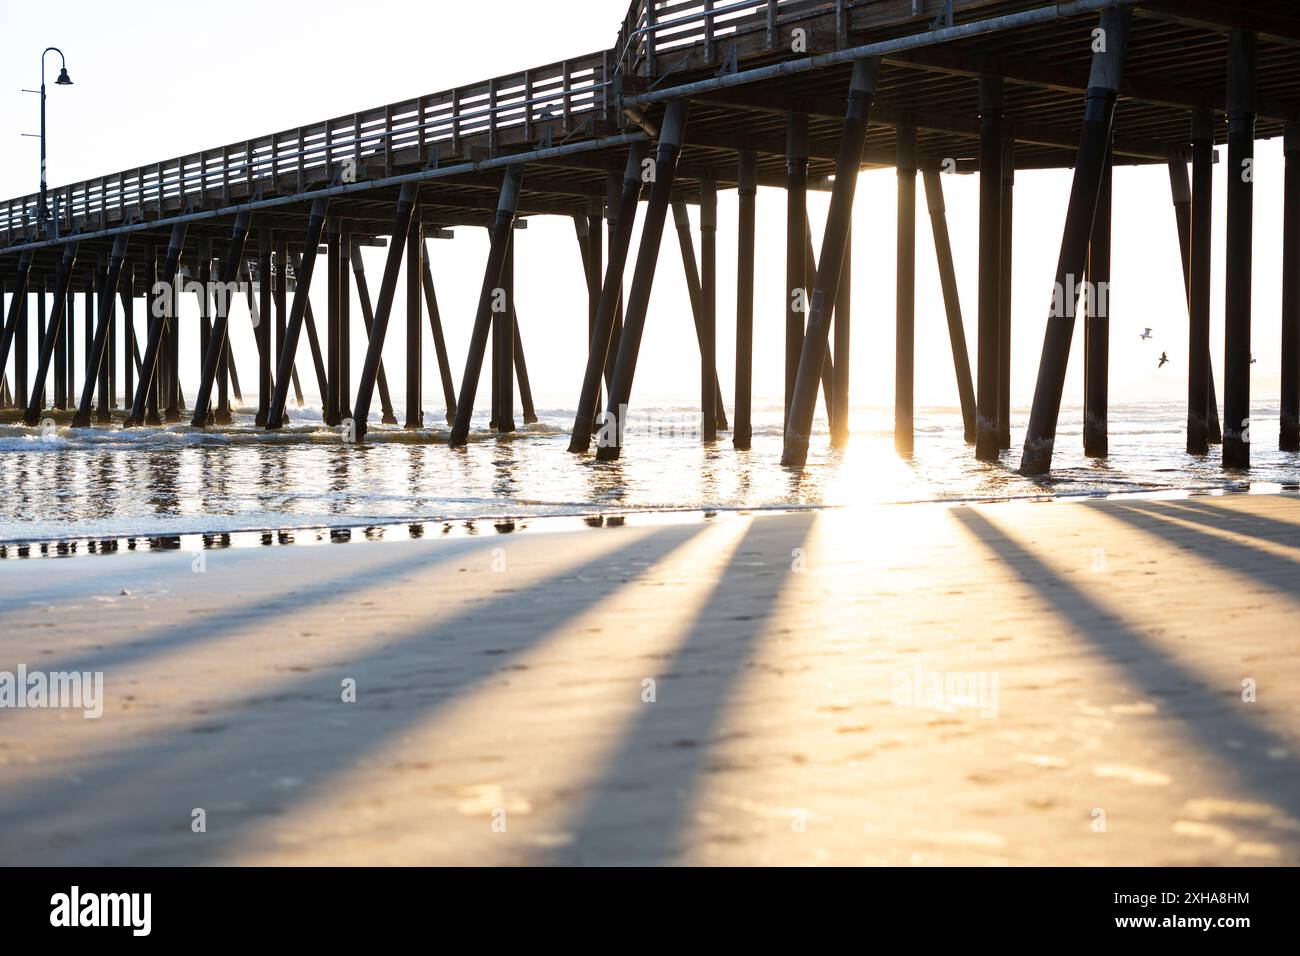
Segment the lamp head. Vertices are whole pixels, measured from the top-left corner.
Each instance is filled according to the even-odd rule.
[[[56,85],[73,85],[65,66],[60,71],[59,75],[55,82]]]

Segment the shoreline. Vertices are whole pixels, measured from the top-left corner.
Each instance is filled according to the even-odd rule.
[[[1025,501],[932,508],[864,508],[617,524],[605,530],[393,540],[384,548],[141,553],[138,560],[6,568],[4,672],[103,674],[102,717],[55,708],[0,710],[0,864],[504,864],[1275,865],[1300,862],[1300,663],[1291,651],[1300,610],[1300,495],[1223,494],[1165,499],[1091,499],[1056,508]]]
[[[64,538],[0,538],[0,561],[159,551],[187,551],[279,545],[315,545],[327,539],[332,543],[393,541],[388,532],[405,527],[413,540],[435,531],[440,538],[475,537],[489,524],[499,535],[525,532],[550,533],[621,526],[631,517],[638,524],[693,523],[723,516],[768,515],[887,507],[989,505],[1024,503],[1065,504],[1104,500],[1176,500],[1185,498],[1248,495],[1299,495],[1300,485],[1245,481],[1239,486],[1195,488],[1174,487],[1117,492],[1089,492],[1009,496],[980,496],[873,502],[865,505],[825,504],[780,504],[744,507],[705,507],[608,509],[539,515],[503,514],[450,518],[421,518],[330,524],[314,523],[243,529],[147,533],[104,536],[77,535]]]

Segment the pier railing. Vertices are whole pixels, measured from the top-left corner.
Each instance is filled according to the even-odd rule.
[[[602,52],[301,127],[49,190],[47,223],[61,235],[162,216],[166,211],[228,204],[232,196],[254,197],[286,188],[301,191],[307,183],[347,175],[350,170],[359,176],[378,171],[390,172],[399,153],[404,163],[436,164],[440,158],[461,155],[471,144],[494,149],[500,145],[529,144],[554,134],[570,135],[592,118],[604,119],[614,107],[611,94],[612,54]],[[0,203],[0,230],[5,244],[31,237],[39,222],[39,193]]]
[[[657,76],[677,69],[682,58],[700,50],[706,63],[721,61],[732,44],[743,44],[747,50],[775,49],[780,42],[780,27],[795,21],[815,20],[834,24],[834,46],[844,47],[852,13],[869,8],[884,9],[886,0],[633,0],[616,44],[617,70],[624,76]],[[940,13],[949,0],[914,0],[910,12],[917,15]]]
[[[637,78],[661,77],[681,69],[717,64],[734,55],[749,56],[777,49],[791,24],[808,24],[810,45],[820,50],[846,46],[850,26],[873,18],[897,21],[950,13],[954,2],[977,6],[992,0],[915,0],[900,7],[898,0],[633,0],[613,49],[208,150],[49,190],[45,231],[40,229],[40,196],[35,193],[0,203],[0,241],[5,245],[46,235],[70,235],[241,200],[296,191],[351,172],[365,177],[464,154],[469,145],[488,148],[535,144],[548,135],[574,136],[591,119],[617,123],[619,88],[635,87]]]

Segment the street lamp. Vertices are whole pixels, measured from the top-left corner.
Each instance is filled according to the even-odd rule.
[[[54,85],[73,85],[66,68],[66,61],[61,50],[55,47],[49,47],[43,51],[41,59],[41,85],[39,93],[40,97],[41,126],[40,135],[40,190],[38,212],[38,222],[42,229],[50,218],[47,201],[46,150],[46,101],[45,60],[48,52],[57,52],[61,60],[61,68]]]

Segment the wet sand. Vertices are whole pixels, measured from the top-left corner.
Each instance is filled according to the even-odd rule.
[[[1289,494],[1153,500],[892,506],[668,523],[630,515],[625,527],[354,544],[178,552],[2,562],[0,671],[103,671],[106,697],[100,720],[73,710],[0,709],[0,863],[9,864],[1191,864],[1300,864],[1300,498]]]

